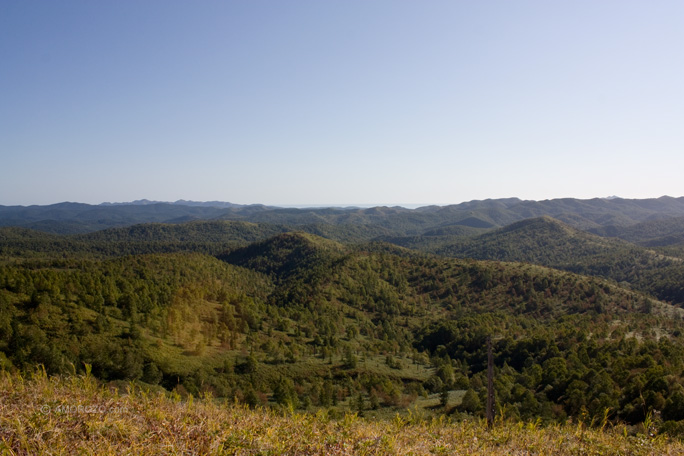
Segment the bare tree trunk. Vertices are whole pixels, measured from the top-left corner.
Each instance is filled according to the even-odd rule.
[[[487,378],[488,376],[486,413],[487,423],[488,428],[491,428],[493,426],[494,418],[494,396],[493,373],[493,360],[492,347],[491,336],[488,336],[487,343],[488,359],[488,363]]]

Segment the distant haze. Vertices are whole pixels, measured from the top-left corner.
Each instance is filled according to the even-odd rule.
[[[93,204],[141,199],[210,201],[287,206],[443,205],[479,199],[514,197],[533,200],[619,195],[625,199],[684,195],[684,58],[684,1],[637,2],[620,0],[560,2],[536,1],[413,1],[401,0],[190,2],[171,0],[99,2],[35,0],[1,2],[0,13],[0,205],[28,205],[75,201]]]

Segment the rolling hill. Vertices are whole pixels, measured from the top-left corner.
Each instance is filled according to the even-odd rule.
[[[88,369],[104,382],[130,381],[187,396],[207,393],[253,406],[362,413],[372,417],[385,417],[411,409],[425,414],[482,415],[486,380],[486,338],[493,336],[497,399],[508,419],[556,422],[583,416],[620,421],[638,424],[657,409],[673,430],[684,420],[684,335],[681,330],[683,299],[683,260],[649,244],[677,238],[680,199],[662,198],[655,200],[557,200],[531,203],[514,199],[481,201],[446,207],[404,208],[293,209],[152,203],[98,207],[99,224],[123,223],[100,231],[65,235],[12,226],[0,227],[0,369],[26,371],[41,363],[49,373],[78,373]],[[87,227],[89,207],[67,205],[44,212],[31,208],[32,223],[51,225],[50,220]],[[180,221],[175,205],[186,211],[214,211],[212,220]],[[124,224],[144,213],[144,207],[165,223]],[[17,212],[3,224],[20,219]],[[588,227],[603,236],[578,229]]]
[[[428,250],[441,255],[469,258],[532,263],[585,275],[602,277],[614,280],[678,305],[684,305],[684,262],[681,258],[673,257],[619,239],[607,238],[579,230],[549,217],[543,217],[517,222],[494,231],[453,242],[449,238],[426,248],[424,239],[397,239],[405,246]]]
[[[512,418],[556,421],[580,414],[584,407],[592,416],[601,416],[609,406],[619,419],[638,423],[655,407],[671,420],[680,420],[678,391],[684,360],[684,340],[680,330],[681,310],[611,282],[529,264],[445,258],[410,251],[389,244],[345,245],[304,232],[283,233],[215,256],[193,252],[138,254],[106,258],[82,256],[12,261],[0,265],[0,364],[5,369],[30,369],[40,362],[51,373],[82,372],[86,363],[102,381],[135,380],[184,394],[206,393],[254,405],[359,411],[374,417],[406,411],[409,406],[427,413],[482,413],[482,402],[473,400],[485,390],[486,336],[496,335],[497,395]],[[652,382],[655,366],[672,381],[666,384]],[[463,406],[458,398],[467,393],[471,399]]]
[[[668,247],[677,248],[681,250],[684,246],[684,218],[680,217],[672,218],[659,218],[655,220],[650,220],[627,226],[607,226],[590,230],[592,232],[599,235],[607,237],[614,237],[646,247],[656,248],[661,247]]]

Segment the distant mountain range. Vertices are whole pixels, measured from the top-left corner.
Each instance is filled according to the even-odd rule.
[[[234,204],[229,202],[213,201],[202,202],[185,200],[178,200],[174,202],[153,201],[144,199],[128,202],[114,202],[116,203],[107,202],[101,203],[100,206],[119,206],[142,205],[167,204],[182,206],[228,208],[245,207],[249,205]]]
[[[295,226],[312,225],[335,225],[371,227],[374,235],[403,236],[437,233],[466,234],[500,227],[529,218],[549,216],[582,230],[590,230],[602,235],[611,235],[632,225],[670,218],[684,217],[684,197],[676,198],[666,196],[654,199],[597,198],[586,200],[568,198],[539,201],[522,200],[515,198],[480,200],[445,206],[427,206],[414,209],[399,207],[347,208],[285,208],[260,205],[240,205],[227,202],[197,202],[180,200],[172,203],[140,200],[129,203],[106,203],[95,205],[67,202],[43,206],[0,206],[0,226],[18,226],[51,233],[66,234],[86,233],[113,227],[120,227],[143,223],[179,223],[195,220],[234,220]]]

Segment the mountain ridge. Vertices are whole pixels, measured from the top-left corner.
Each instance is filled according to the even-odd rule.
[[[192,220],[237,220],[288,225],[325,224],[374,225],[388,229],[395,235],[420,235],[426,231],[450,225],[460,225],[483,229],[501,227],[520,220],[547,215],[584,230],[610,226],[622,227],[660,218],[684,217],[684,197],[664,197],[648,199],[596,198],[586,200],[569,198],[536,201],[513,198],[478,200],[443,206],[426,206],[414,209],[380,206],[369,208],[290,208],[259,205],[240,205],[224,202],[196,202],[180,200],[170,203],[141,200],[131,203],[112,203],[97,205],[67,202],[44,206],[0,206],[0,226],[19,226],[63,234],[83,233],[142,223],[173,223]]]

